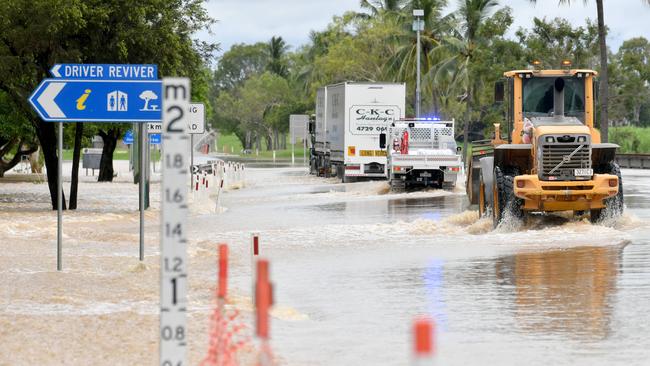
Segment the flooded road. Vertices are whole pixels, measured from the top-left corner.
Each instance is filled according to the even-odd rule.
[[[214,214],[212,202],[192,202],[189,240],[190,364],[198,364],[207,347],[207,330],[213,299],[217,242],[231,244],[231,307],[242,310],[242,320],[250,324],[251,266],[249,248],[251,231],[261,234],[261,254],[270,260],[275,300],[271,328],[271,344],[280,365],[408,365],[411,360],[410,324],[415,316],[427,313],[436,320],[437,365],[647,365],[650,355],[650,171],[624,171],[627,212],[622,219],[597,225],[567,216],[536,217],[524,227],[491,228],[491,222],[468,210],[463,189],[391,194],[385,182],[339,183],[335,180],[311,177],[298,168],[248,169],[246,187],[225,192],[221,197],[222,213]],[[137,264],[137,186],[125,183],[103,184],[87,182],[80,185],[80,211],[65,214],[64,273],[55,273],[56,214],[48,210],[47,186],[28,183],[0,184],[0,365],[21,364],[155,364],[157,360],[158,264],[158,184],[153,184],[152,209],[147,214],[147,244],[145,265]]]

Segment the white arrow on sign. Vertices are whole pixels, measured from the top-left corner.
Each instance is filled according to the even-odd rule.
[[[47,85],[46,88],[37,100],[43,109],[50,118],[65,118],[66,116],[61,109],[57,105],[54,100],[64,87],[65,87],[66,83],[60,83],[54,82]]]
[[[55,77],[60,78],[61,76],[60,72],[59,74],[59,69],[60,69],[62,65],[58,64],[51,69],[51,74]]]

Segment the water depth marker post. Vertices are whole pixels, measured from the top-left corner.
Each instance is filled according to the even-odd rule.
[[[190,81],[186,78],[163,78],[162,87],[163,100],[162,135],[163,152],[161,202],[162,211],[161,218],[161,262],[160,273],[161,277],[160,330],[160,366],[187,366],[187,360],[187,216],[188,210],[187,199],[188,151],[189,139],[186,120],[190,101]]]

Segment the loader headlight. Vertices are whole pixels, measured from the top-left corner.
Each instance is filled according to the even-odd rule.
[[[586,136],[578,136],[577,141],[577,142],[582,143],[586,142]]]
[[[555,138],[552,136],[546,136],[545,138],[545,142],[548,143],[553,143],[555,142]]]

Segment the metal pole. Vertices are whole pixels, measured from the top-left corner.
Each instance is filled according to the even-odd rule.
[[[417,41],[416,50],[417,73],[416,88],[416,118],[420,118],[420,92],[421,94],[420,87],[420,51],[421,47],[420,42],[420,19],[416,17],[417,27],[417,38],[416,43]]]
[[[306,166],[307,166],[306,159],[306,136],[303,136],[303,165]]]
[[[292,140],[292,165],[295,165],[295,140]],[[292,137],[293,139],[293,135],[292,133]]]
[[[62,180],[63,154],[63,123],[59,121],[58,132],[58,158],[57,181],[57,271],[62,271],[62,198],[63,193]]]
[[[144,261],[144,223],[145,201],[145,179],[147,166],[146,165],[146,152],[145,147],[147,134],[143,123],[138,123],[139,144],[138,148],[139,158],[139,207],[140,211],[139,256],[140,261]]]

